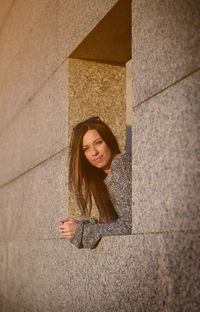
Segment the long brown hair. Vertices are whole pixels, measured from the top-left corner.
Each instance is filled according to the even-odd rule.
[[[106,176],[105,172],[100,168],[95,167],[89,163],[84,154],[82,147],[82,143],[83,137],[86,132],[91,129],[96,129],[104,141],[110,149],[113,156],[120,153],[119,147],[116,139],[109,127],[103,122],[99,118],[95,119],[91,118],[90,117],[89,122],[86,121],[79,124],[74,129],[71,139],[70,148],[69,171],[69,184],[70,190],[74,192],[77,202],[79,208],[83,216],[88,217],[90,216],[92,204],[92,200],[91,196],[92,194],[99,212],[100,218],[100,222],[106,223],[115,220],[117,217],[115,210],[112,204],[106,187],[103,181]]]

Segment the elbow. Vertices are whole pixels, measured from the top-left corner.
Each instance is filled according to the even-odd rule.
[[[91,249],[95,249],[101,239],[101,237],[95,239],[91,237],[86,239],[83,238],[82,242],[83,246],[83,248]]]
[[[122,229],[123,233],[121,233],[125,235],[132,234],[132,222],[128,221],[125,221],[124,220]]]

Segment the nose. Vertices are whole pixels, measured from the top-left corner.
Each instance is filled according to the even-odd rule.
[[[94,145],[91,149],[91,155],[94,156],[98,155],[99,152],[95,146]]]

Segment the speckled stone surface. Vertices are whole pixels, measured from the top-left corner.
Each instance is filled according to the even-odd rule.
[[[183,311],[198,312],[200,305],[200,233],[169,233],[167,234],[159,235],[158,240],[159,243],[158,248],[159,252],[158,291],[158,311]]]
[[[72,128],[79,122],[84,120],[92,116],[98,116],[105,122],[106,122],[116,136],[118,142],[122,152],[125,152],[126,138],[126,93],[125,84],[126,80],[125,71],[125,67],[111,65],[88,61],[72,59],[68,59],[68,66],[69,68],[68,77],[68,136],[70,141]],[[72,196],[69,197],[69,215],[71,216],[78,217],[77,206]],[[95,209],[94,216],[97,215]]]
[[[50,79],[33,100],[25,106],[10,125],[0,136],[0,185],[3,185],[45,159],[67,146],[67,125],[66,121],[67,117],[67,66],[66,61],[55,74]]]
[[[16,1],[7,19],[6,24],[1,33],[0,46],[2,46],[0,58],[0,80],[1,92],[0,115],[0,131],[5,128],[16,114],[35,93],[48,78],[63,61],[96,25],[106,13],[107,13],[118,0],[94,0],[79,1],[63,0],[50,1],[48,0],[31,0],[27,2],[26,0]]]
[[[31,310],[25,308],[19,303],[11,303],[10,299],[4,298],[4,304],[2,309],[1,312],[31,312]]]
[[[67,210],[67,180],[66,151],[63,151],[14,181],[11,183],[0,189],[0,209],[1,213],[0,224],[0,241],[36,239],[46,239],[60,237],[60,233],[58,231],[58,223],[61,219],[66,218]]]
[[[5,23],[7,15],[9,12],[10,7],[11,9],[12,3],[15,1],[11,0],[1,0],[1,4],[0,17],[0,30],[1,32],[1,27],[2,29],[4,23]]]
[[[200,63],[200,4],[199,0],[191,0],[187,1],[177,0],[149,0],[134,0],[132,3],[132,36],[133,40],[132,43],[133,73],[134,80],[133,87],[133,105],[137,104],[186,75],[198,68]]]
[[[9,15],[5,26],[2,30],[0,42],[3,46],[0,64],[1,71],[0,80],[1,89],[0,124],[0,131],[5,128],[19,111],[28,101],[41,86],[44,82],[56,68],[59,64],[58,49],[57,43],[58,29],[56,25],[57,17],[57,9],[56,7],[57,1],[50,1],[46,0],[42,1],[25,1],[15,1],[15,2]]]
[[[156,311],[156,286],[157,280],[156,276],[157,272],[156,237],[139,236],[136,240],[136,236],[122,236],[118,237],[110,237],[103,240],[95,250],[78,250],[65,239],[57,240],[45,240],[25,242],[25,241],[9,242],[8,283],[10,304],[19,303],[26,309],[33,311],[44,312],[49,311],[56,312],[68,311],[69,307],[72,312],[82,311],[93,312],[94,310],[99,312],[118,311],[124,312],[127,311]]]
[[[167,90],[154,97],[150,100],[135,108],[133,115],[133,168],[132,172],[133,176],[133,194],[132,196],[134,204],[133,209],[133,233],[138,232],[150,232],[170,230],[198,229],[200,224],[199,214],[200,198],[200,183],[199,179],[200,165],[199,152],[200,146],[200,110],[199,99],[200,71],[187,78]]]
[[[3,310],[4,305],[5,297],[7,294],[7,284],[6,282],[7,278],[6,273],[7,275],[7,258],[8,254],[7,250],[7,246],[5,243],[1,243],[0,241],[0,311],[4,311]]]

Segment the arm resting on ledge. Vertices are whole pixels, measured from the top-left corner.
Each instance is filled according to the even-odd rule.
[[[98,243],[102,236],[117,235],[131,234],[132,228],[132,213],[131,204],[132,192],[131,181],[132,177],[131,172],[131,161],[129,157],[125,154],[121,154],[112,161],[111,168],[111,172],[110,176],[105,179],[105,183],[111,196],[112,201],[115,202],[116,209],[119,216],[115,221],[108,223],[103,224],[98,222],[95,218],[91,218],[87,220],[78,221],[76,230],[74,236],[69,240],[78,248],[94,248]]]

